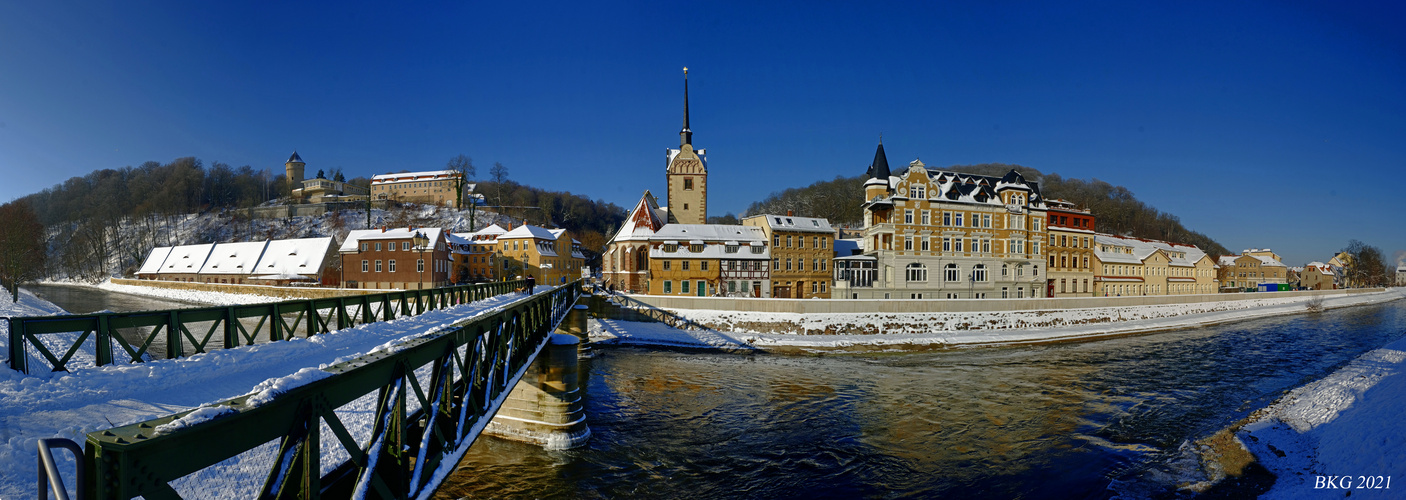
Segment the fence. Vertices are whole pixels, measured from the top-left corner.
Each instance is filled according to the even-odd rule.
[[[579,282],[573,282],[513,305],[487,317],[451,325],[434,334],[410,340],[388,349],[322,369],[333,375],[293,388],[262,402],[250,401],[259,395],[246,395],[216,404],[225,415],[163,433],[155,429],[193,412],[189,412],[88,434],[84,451],[87,476],[79,479],[89,499],[180,498],[179,489],[200,486],[171,482],[256,448],[277,442],[268,448],[274,457],[256,496],[260,498],[410,498],[424,495],[438,485],[440,466],[453,467],[495,413],[552,332],[579,297]],[[369,436],[359,427],[349,431],[343,420],[367,411],[352,406],[357,400],[373,401]],[[323,453],[333,464],[344,455],[347,460],[325,472]],[[214,471],[210,479],[223,483],[234,480]],[[324,434],[330,434],[331,448],[323,449]]]
[[[309,336],[381,320],[388,321],[396,318],[469,302],[508,292],[522,286],[522,282],[514,281],[319,299],[295,300],[264,304],[155,311],[9,318],[9,367],[17,371],[31,374],[31,362],[45,363],[51,371],[68,371],[68,366],[82,352],[81,361],[101,366],[115,363],[142,362],[157,355],[170,359],[213,349],[255,344],[257,340],[276,341],[299,335]],[[83,349],[85,342],[92,342],[91,352]]]

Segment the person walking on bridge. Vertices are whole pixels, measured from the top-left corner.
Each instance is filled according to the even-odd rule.
[[[526,278],[526,285],[525,290],[527,295],[532,295],[534,291],[535,287],[535,277],[529,274]]]

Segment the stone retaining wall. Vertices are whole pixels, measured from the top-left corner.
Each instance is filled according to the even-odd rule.
[[[1176,304],[1190,304],[1231,301],[1313,296],[1335,296],[1385,291],[1380,288],[1366,289],[1179,295],[1108,297],[997,299],[794,299],[702,297],[635,295],[628,297],[653,307],[672,310],[718,310],[750,312],[817,314],[832,313],[918,313],[1053,310]]]
[[[115,284],[171,289],[205,291],[266,296],[287,299],[311,299],[361,295],[387,292],[392,290],[330,288],[314,287],[283,287],[260,285],[223,284],[146,280],[120,279],[115,278],[110,281]]]

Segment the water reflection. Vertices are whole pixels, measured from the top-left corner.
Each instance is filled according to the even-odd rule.
[[[691,353],[626,348],[600,349],[589,365],[588,411],[593,437],[586,448],[554,452],[492,438],[480,438],[438,497],[827,497],[1104,498],[1114,494],[1109,488],[1114,479],[1149,482],[1146,470],[1173,467],[1182,444],[1214,432],[1273,400],[1285,390],[1320,377],[1360,354],[1406,334],[1406,308],[1397,303],[1301,316],[1267,319],[1193,330],[1082,343],[902,354],[811,357]],[[1135,485],[1139,495],[1174,492],[1175,483]]]

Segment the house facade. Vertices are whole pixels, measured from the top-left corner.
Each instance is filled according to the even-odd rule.
[[[1219,277],[1221,286],[1228,291],[1234,290],[1253,291],[1259,288],[1263,284],[1287,284],[1287,267],[1280,261],[1279,256],[1268,249],[1247,249],[1239,255],[1222,256],[1219,263],[1220,267]]]
[[[764,214],[743,218],[742,225],[761,228],[765,240],[770,241],[771,257],[770,274],[771,296],[778,298],[830,298],[833,280],[832,265],[835,232],[827,219]]]
[[[1046,208],[1037,183],[1027,181],[1015,170],[1000,178],[932,170],[916,159],[905,170],[891,174],[883,148],[880,143],[864,187],[864,255],[874,257],[874,281],[867,287],[847,283],[839,295],[854,298],[894,298],[917,299],[946,298],[1014,298],[1043,296],[1047,280],[1041,269],[1045,263],[1044,245],[1047,241]]]
[[[1046,204],[1049,230],[1046,297],[1087,297],[1095,295],[1094,268],[1096,261],[1093,254],[1095,239],[1095,218],[1089,210],[1077,208],[1073,203],[1062,200],[1048,200]]]
[[[667,224],[654,234],[648,244],[649,279],[647,285],[648,294],[657,295],[772,297],[769,272],[770,254],[765,233],[759,228],[752,226],[708,224]]]
[[[478,282],[499,281],[504,279],[501,248],[497,241],[498,237],[508,231],[495,223],[476,232],[456,233],[452,234],[450,240],[453,248],[454,270],[451,275],[456,282]]]
[[[370,187],[370,196],[377,200],[389,200],[446,206],[460,208],[462,200],[457,199],[459,183],[465,181],[460,173],[452,170],[392,173],[373,176]]]
[[[1300,275],[1300,286],[1312,290],[1331,290],[1336,288],[1335,279],[1335,275],[1332,270],[1326,263],[1315,261],[1306,265]]]
[[[384,289],[426,289],[447,286],[450,282],[450,251],[445,232],[439,228],[383,228],[378,229],[356,230],[351,231],[339,249],[342,266],[342,285],[348,288]],[[424,238],[425,242],[422,246],[416,243],[416,238]]]

